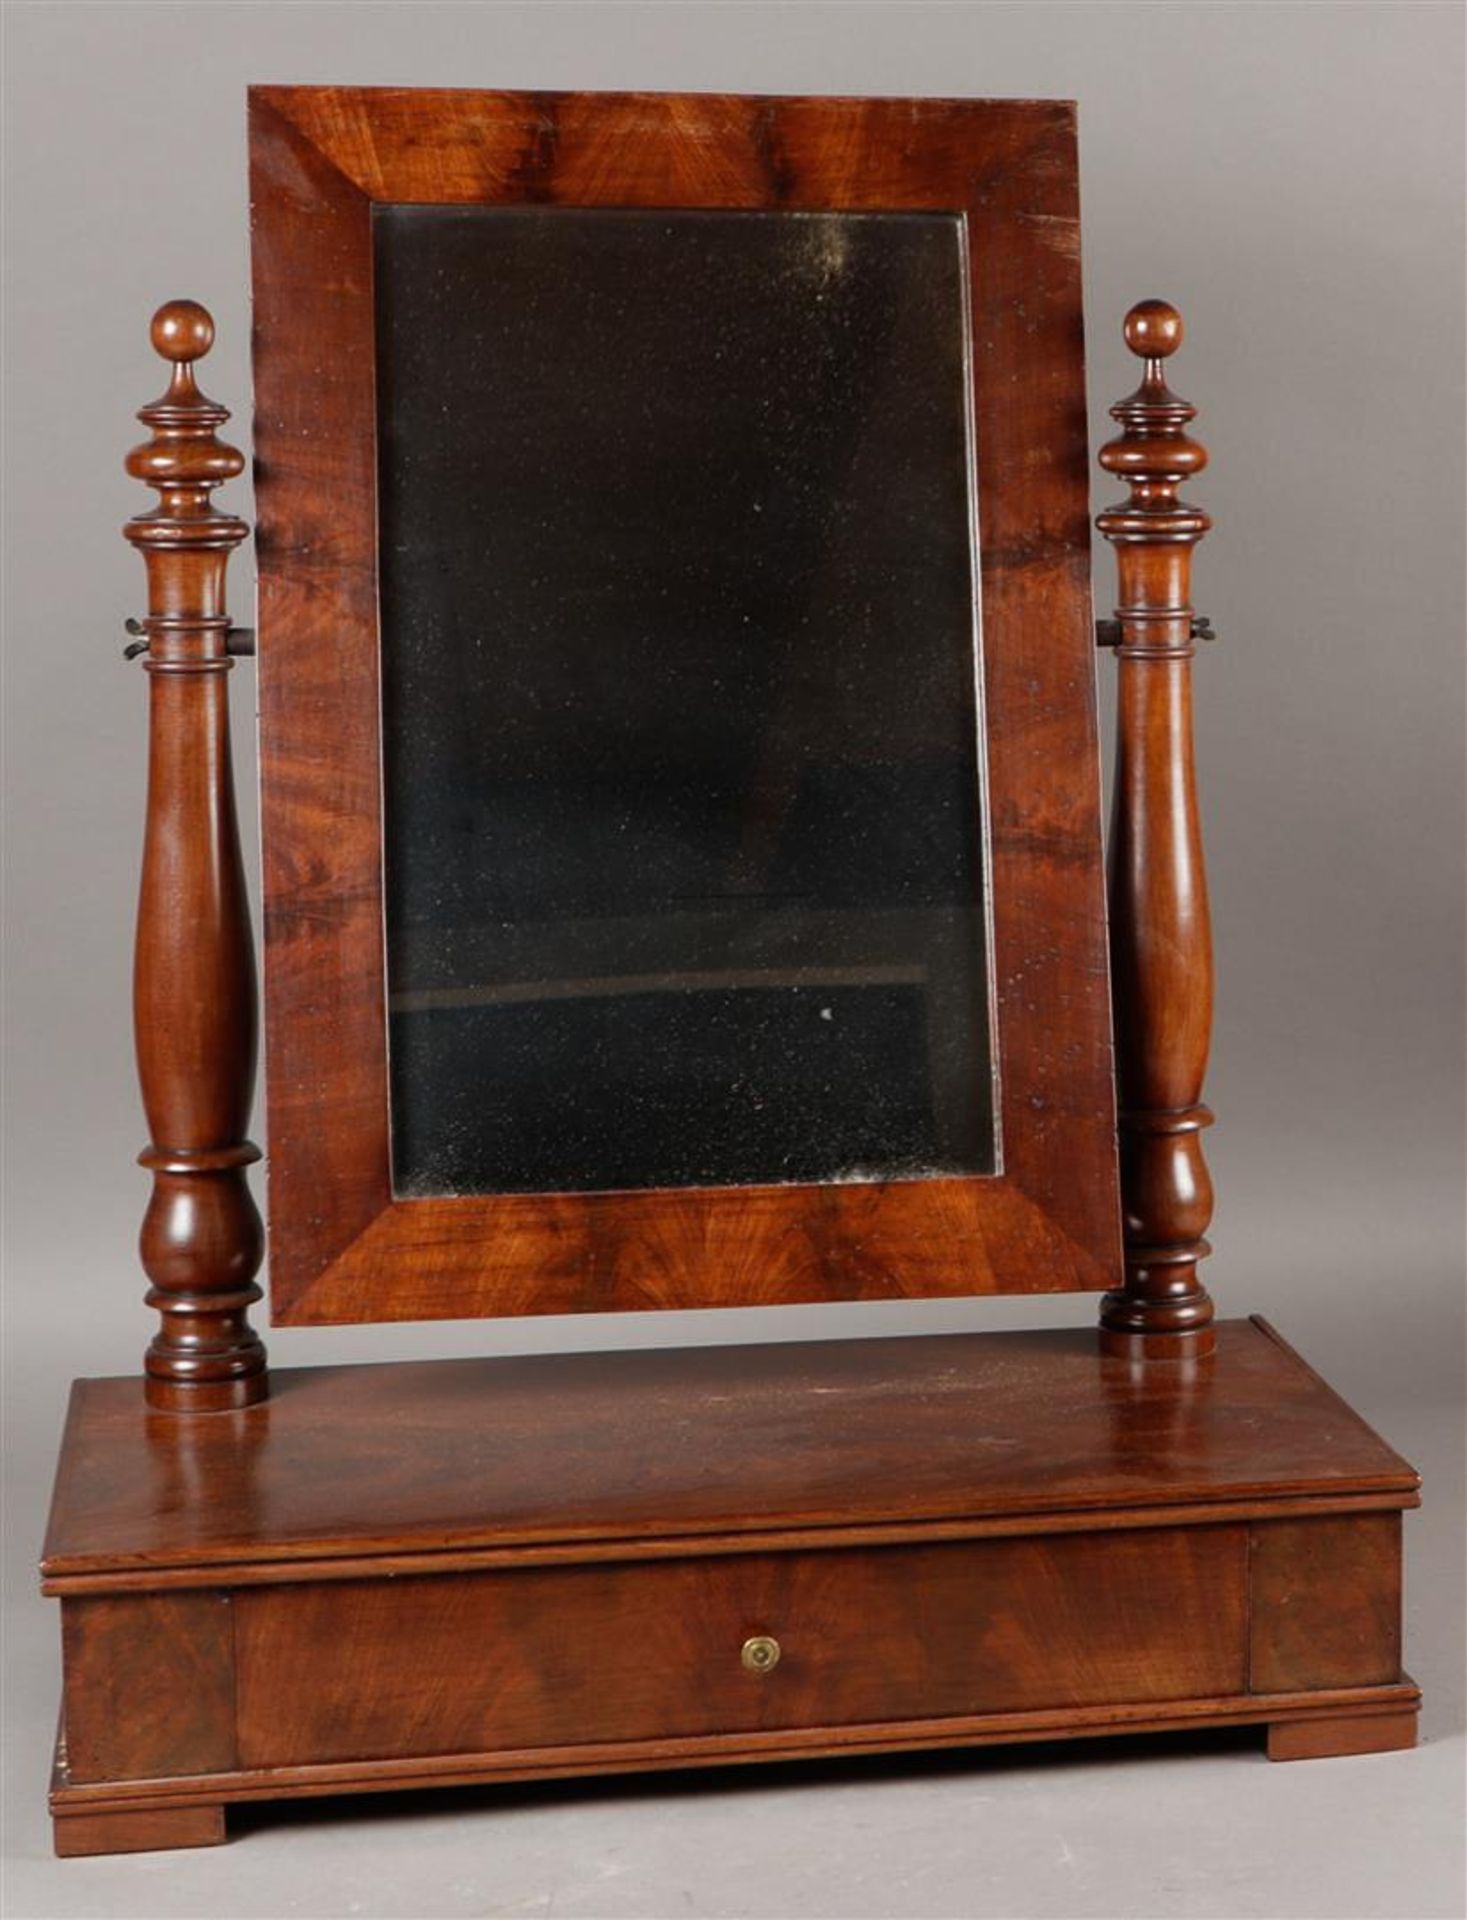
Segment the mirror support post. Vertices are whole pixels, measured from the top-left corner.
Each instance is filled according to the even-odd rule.
[[[145,558],[150,596],[140,649],[150,688],[148,797],[134,964],[134,1014],[138,1070],[151,1142],[139,1159],[153,1174],[153,1192],[141,1230],[140,1253],[161,1324],[144,1360],[147,1404],[168,1411],[217,1411],[247,1406],[266,1395],[266,1352],[248,1320],[263,1252],[263,1229],[244,1171],[260,1154],[246,1137],[253,1095],[256,1052],[256,987],[253,947],[234,801],[226,677],[233,664],[224,589],[228,557],[250,532],[245,522],[215,509],[211,490],[243,471],[244,457],[215,435],[229,413],[198,391],[192,368],[215,338],[211,316],[193,301],[162,306],[152,321],[152,344],[173,369],[166,395],[139,412],[152,437],[127,457],[126,471],[159,491],[157,507],[130,520],[122,531]]]
[[[1099,452],[1100,465],[1129,484],[1131,499],[1099,514],[1096,526],[1117,551],[1120,603],[1107,630],[1118,659],[1118,736],[1108,874],[1124,1244],[1124,1287],[1104,1296],[1099,1320],[1102,1351],[1131,1358],[1200,1358],[1214,1349],[1213,1304],[1198,1275],[1214,1200],[1200,1135],[1213,1116],[1201,1100],[1212,1023],[1213,954],[1195,775],[1191,673],[1197,627],[1189,600],[1192,551],[1211,526],[1209,516],[1180,499],[1179,488],[1206,465],[1206,450],[1186,432],[1197,410],[1168,389],[1162,365],[1183,340],[1182,317],[1166,302],[1148,300],[1130,309],[1123,329],[1128,348],[1145,362],[1141,385],[1110,411],[1122,431]]]

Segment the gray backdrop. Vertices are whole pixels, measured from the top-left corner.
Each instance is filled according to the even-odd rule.
[[[130,5],[109,1],[7,8],[7,1259],[10,1900],[18,1913],[1460,1914],[1462,1203],[1463,438],[1462,11],[1457,5]],[[1220,1197],[1208,1278],[1224,1312],[1263,1311],[1429,1474],[1427,1512],[1411,1522],[1410,1664],[1428,1689],[1427,1744],[1415,1755],[1270,1769],[1244,1748],[1173,1760],[1092,1750],[803,1775],[781,1793],[767,1778],[441,1801],[355,1823],[328,1811],[279,1818],[230,1852],[51,1865],[40,1810],[56,1688],[54,1627],[31,1576],[68,1379],[135,1369],[148,1328],[132,1246],[145,1193],[129,1034],[129,947],[143,798],[144,680],[120,660],[122,616],[142,608],[142,567],[116,530],[145,500],[120,469],[136,408],[162,384],[145,325],[163,296],[201,297],[220,323],[204,384],[248,422],[247,212],[243,91],[248,81],[1076,96],[1079,100],[1094,437],[1133,376],[1117,328],[1130,301],[1157,292],[1181,304],[1192,332],[1175,371],[1215,463],[1192,491],[1218,521],[1198,560],[1196,597],[1224,636],[1199,659],[1200,754],[1221,974],[1209,1144]],[[276,1362],[1091,1319],[1091,1299],[276,1333]],[[247,834],[253,840],[251,667],[234,676]],[[249,556],[234,567],[235,616],[249,617]]]

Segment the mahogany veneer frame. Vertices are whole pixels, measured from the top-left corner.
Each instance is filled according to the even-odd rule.
[[[255,88],[250,95],[251,134],[272,1318],[286,1324],[1104,1288],[1121,1278],[1089,575],[1088,492],[1074,111],[1069,103],[523,94],[391,89]],[[397,1200],[390,1181],[381,851],[371,208],[387,203],[956,211],[968,220],[1002,1154],[999,1176],[888,1183]]]

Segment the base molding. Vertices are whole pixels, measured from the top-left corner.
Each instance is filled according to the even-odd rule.
[[[1377,1745],[1335,1748],[1328,1740],[1357,1737],[1366,1727],[1396,1736],[1409,1726],[1411,1739],[1390,1738],[1389,1746],[1412,1746],[1422,1695],[1413,1681],[1405,1677],[1396,1685],[1313,1697],[1300,1694],[1146,1704],[1118,1708],[965,1716],[903,1724],[800,1729],[778,1735],[731,1735],[480,1754],[454,1754],[225,1773],[177,1779],[73,1785],[63,1780],[51,1789],[51,1810],[59,1817],[92,1813],[122,1816],[272,1800],[516,1782],[710,1766],[744,1765],[1143,1734],[1201,1732],[1255,1725],[1268,1730],[1269,1758],[1309,1757],[1306,1753],[1274,1752],[1275,1735],[1319,1733],[1318,1753],[1376,1751]]]
[[[65,1442],[44,1584],[62,1600],[65,1700],[51,1803],[60,1854],[216,1844],[227,1803],[1256,1724],[1275,1759],[1385,1750],[1412,1743],[1420,1696],[1400,1661],[1400,1512],[1416,1503],[1416,1477],[1266,1327],[1226,1322],[1207,1368],[1140,1368],[1096,1354],[1092,1334],[970,1336],[278,1373],[271,1401],[224,1419],[159,1421],[129,1382],[81,1383]]]
[[[61,1778],[50,1796],[58,1857],[209,1846],[225,1841],[225,1806],[281,1800],[677,1770],[703,1766],[751,1765],[1148,1733],[1201,1732],[1255,1725],[1265,1728],[1268,1759],[1287,1760],[1384,1752],[1416,1745],[1420,1693],[1405,1678],[1396,1686],[1356,1691],[1327,1701],[1300,1696],[1246,1697],[1098,1711],[973,1717],[900,1726],[802,1730],[774,1744],[760,1736],[731,1736],[520,1753],[434,1756],[410,1760],[232,1773],[188,1779],[71,1786]]]

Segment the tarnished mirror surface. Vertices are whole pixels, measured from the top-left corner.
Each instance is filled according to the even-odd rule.
[[[910,1178],[996,1171],[964,228],[956,215],[375,208],[385,881],[393,1180],[401,1195],[481,1194]]]

